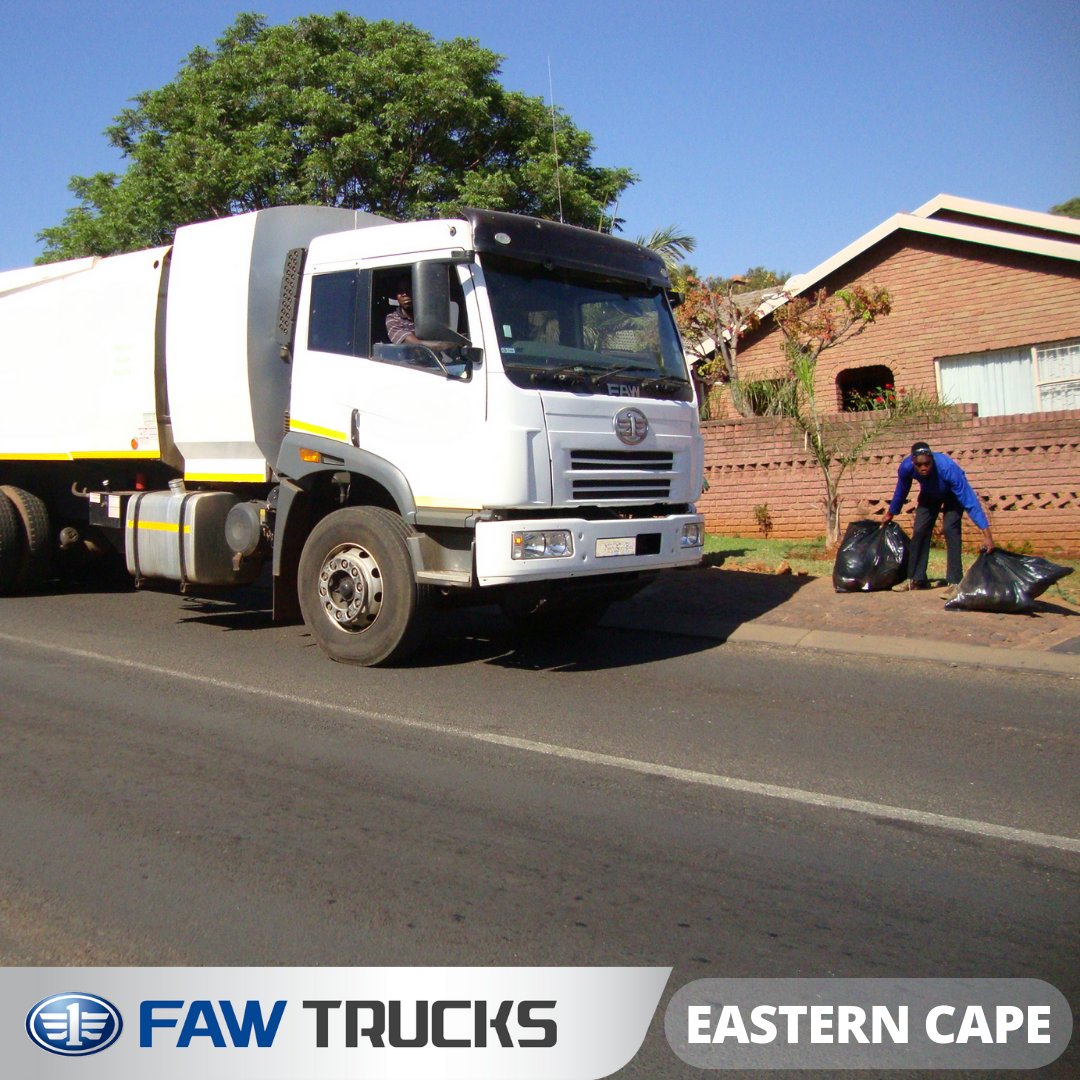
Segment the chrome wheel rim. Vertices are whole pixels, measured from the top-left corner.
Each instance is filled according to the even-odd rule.
[[[371,553],[362,547],[350,544],[334,548],[324,560],[318,577],[318,595],[325,614],[333,625],[347,633],[359,633],[371,626],[381,611],[383,599],[383,586],[380,568]]]

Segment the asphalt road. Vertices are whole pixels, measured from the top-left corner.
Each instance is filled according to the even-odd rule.
[[[0,612],[0,964],[356,965],[674,965],[667,995],[693,979],[713,977],[1035,977],[1057,985],[1080,1016],[1080,819],[1076,683],[1069,679],[823,655],[602,629],[575,643],[522,646],[492,612],[445,614],[427,651],[404,669],[371,670],[334,666],[319,653],[302,627],[272,627],[255,592],[253,607],[162,590],[5,599]],[[662,1035],[663,1008],[642,1051],[621,1077],[701,1076],[674,1059]],[[1068,1056],[1040,1075],[1077,1075],[1076,1038]]]

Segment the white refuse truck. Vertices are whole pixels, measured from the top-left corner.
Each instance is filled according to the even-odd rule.
[[[600,233],[515,215],[471,210],[454,219],[399,224],[343,208],[281,207],[179,228],[171,246],[106,258],[89,258],[0,273],[0,594],[30,592],[99,551],[123,559],[136,584],[151,578],[175,580],[184,589],[248,584],[270,564],[275,620],[302,620],[334,660],[371,665],[401,660],[421,642],[428,611],[442,599],[498,603],[513,620],[557,632],[595,622],[610,602],[633,594],[657,569],[695,564],[702,557],[703,519],[696,511],[704,470],[697,406],[670,307],[668,275],[648,249]],[[417,343],[389,341],[387,317],[410,286]]]

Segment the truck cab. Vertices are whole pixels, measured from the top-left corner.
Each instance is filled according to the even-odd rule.
[[[703,527],[693,505],[701,491],[702,451],[694,393],[670,310],[666,272],[660,260],[637,245],[579,229],[496,212],[472,211],[458,219],[377,227],[316,238],[307,251],[293,346],[289,430],[281,446],[277,472],[323,504],[375,505],[394,513],[412,530],[406,540],[417,585],[443,590],[472,590],[479,599],[497,599],[517,621],[565,627],[598,617],[607,603],[640,587],[651,570],[699,562]],[[386,325],[402,277],[411,280],[416,336],[432,345],[391,344]],[[328,643],[340,647],[361,636],[348,606],[328,588],[321,593],[321,613],[334,621]],[[376,588],[362,556],[322,578],[344,582],[345,571],[369,593]],[[300,601],[309,622],[320,620],[300,567]],[[343,558],[339,551],[324,558],[319,572]]]

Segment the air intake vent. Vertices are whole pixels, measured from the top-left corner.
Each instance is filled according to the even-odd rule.
[[[664,502],[670,498],[675,476],[674,453],[667,451],[649,450],[571,449],[563,460],[566,464],[560,475],[560,498],[576,504],[623,504]]]
[[[305,247],[288,250],[284,265],[280,289],[276,341],[285,350],[291,349],[298,309],[304,262],[306,251]]]
[[[577,501],[613,500],[639,500],[658,501],[667,499],[670,493],[670,481],[658,478],[654,480],[644,479],[637,480],[607,479],[575,479],[572,484],[573,497]]]
[[[572,450],[570,454],[572,470],[605,471],[626,471],[669,472],[673,466],[673,454],[669,452],[645,451],[603,451]]]

